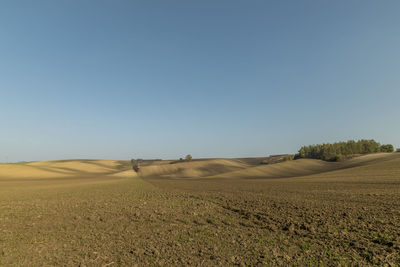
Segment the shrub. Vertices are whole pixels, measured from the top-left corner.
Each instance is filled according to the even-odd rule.
[[[380,149],[382,153],[383,152],[393,152],[394,150],[394,149],[393,145],[389,144],[384,144],[386,145],[382,145]]]
[[[294,160],[300,159],[301,157],[299,153],[298,153],[294,155]]]
[[[332,161],[339,162],[343,160],[344,159],[343,155],[339,154],[335,156],[334,157],[332,160]]]
[[[187,156],[186,154],[185,161],[191,161],[192,159],[192,157],[189,153]]]

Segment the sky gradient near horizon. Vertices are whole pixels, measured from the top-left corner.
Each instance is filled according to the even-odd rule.
[[[370,139],[400,147],[400,1],[342,1],[230,1],[121,1],[15,1],[7,0],[0,3],[0,162],[77,158],[125,159],[134,158],[178,158],[190,153],[194,157],[243,157],[296,152],[301,145],[357,139]]]

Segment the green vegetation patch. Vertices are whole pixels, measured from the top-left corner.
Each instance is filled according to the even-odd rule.
[[[345,142],[338,142],[330,144],[321,144],[305,146],[301,147],[299,151],[295,158],[305,158],[320,159],[328,161],[341,161],[346,158],[358,154],[366,154],[382,152],[393,152],[394,150],[393,145],[388,144],[382,145],[374,140],[361,140],[357,141],[352,140]]]

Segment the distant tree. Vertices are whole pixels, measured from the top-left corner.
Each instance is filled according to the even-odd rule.
[[[307,155],[305,149],[306,151],[306,147],[302,146],[304,147],[301,147],[298,153],[297,155],[296,153],[296,159],[297,157],[300,158],[306,158]]]
[[[186,154],[185,161],[191,161],[192,159],[192,157],[189,153],[187,156]]]
[[[395,150],[397,151],[395,152],[400,152],[400,148],[399,148]]]
[[[380,148],[380,151],[383,152],[393,152],[394,150],[394,149],[393,145],[389,144],[384,144],[386,145],[382,145]]]
[[[139,161],[137,160],[131,159],[132,169],[136,172],[138,172],[140,168],[139,167]]]

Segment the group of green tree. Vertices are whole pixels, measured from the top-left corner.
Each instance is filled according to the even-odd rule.
[[[393,146],[389,144],[382,145],[374,140],[361,140],[357,141],[352,140],[345,142],[338,142],[330,144],[322,144],[305,146],[301,147],[295,158],[307,158],[320,159],[328,161],[340,161],[345,158],[357,154],[367,154],[381,152],[393,152],[394,150]]]

